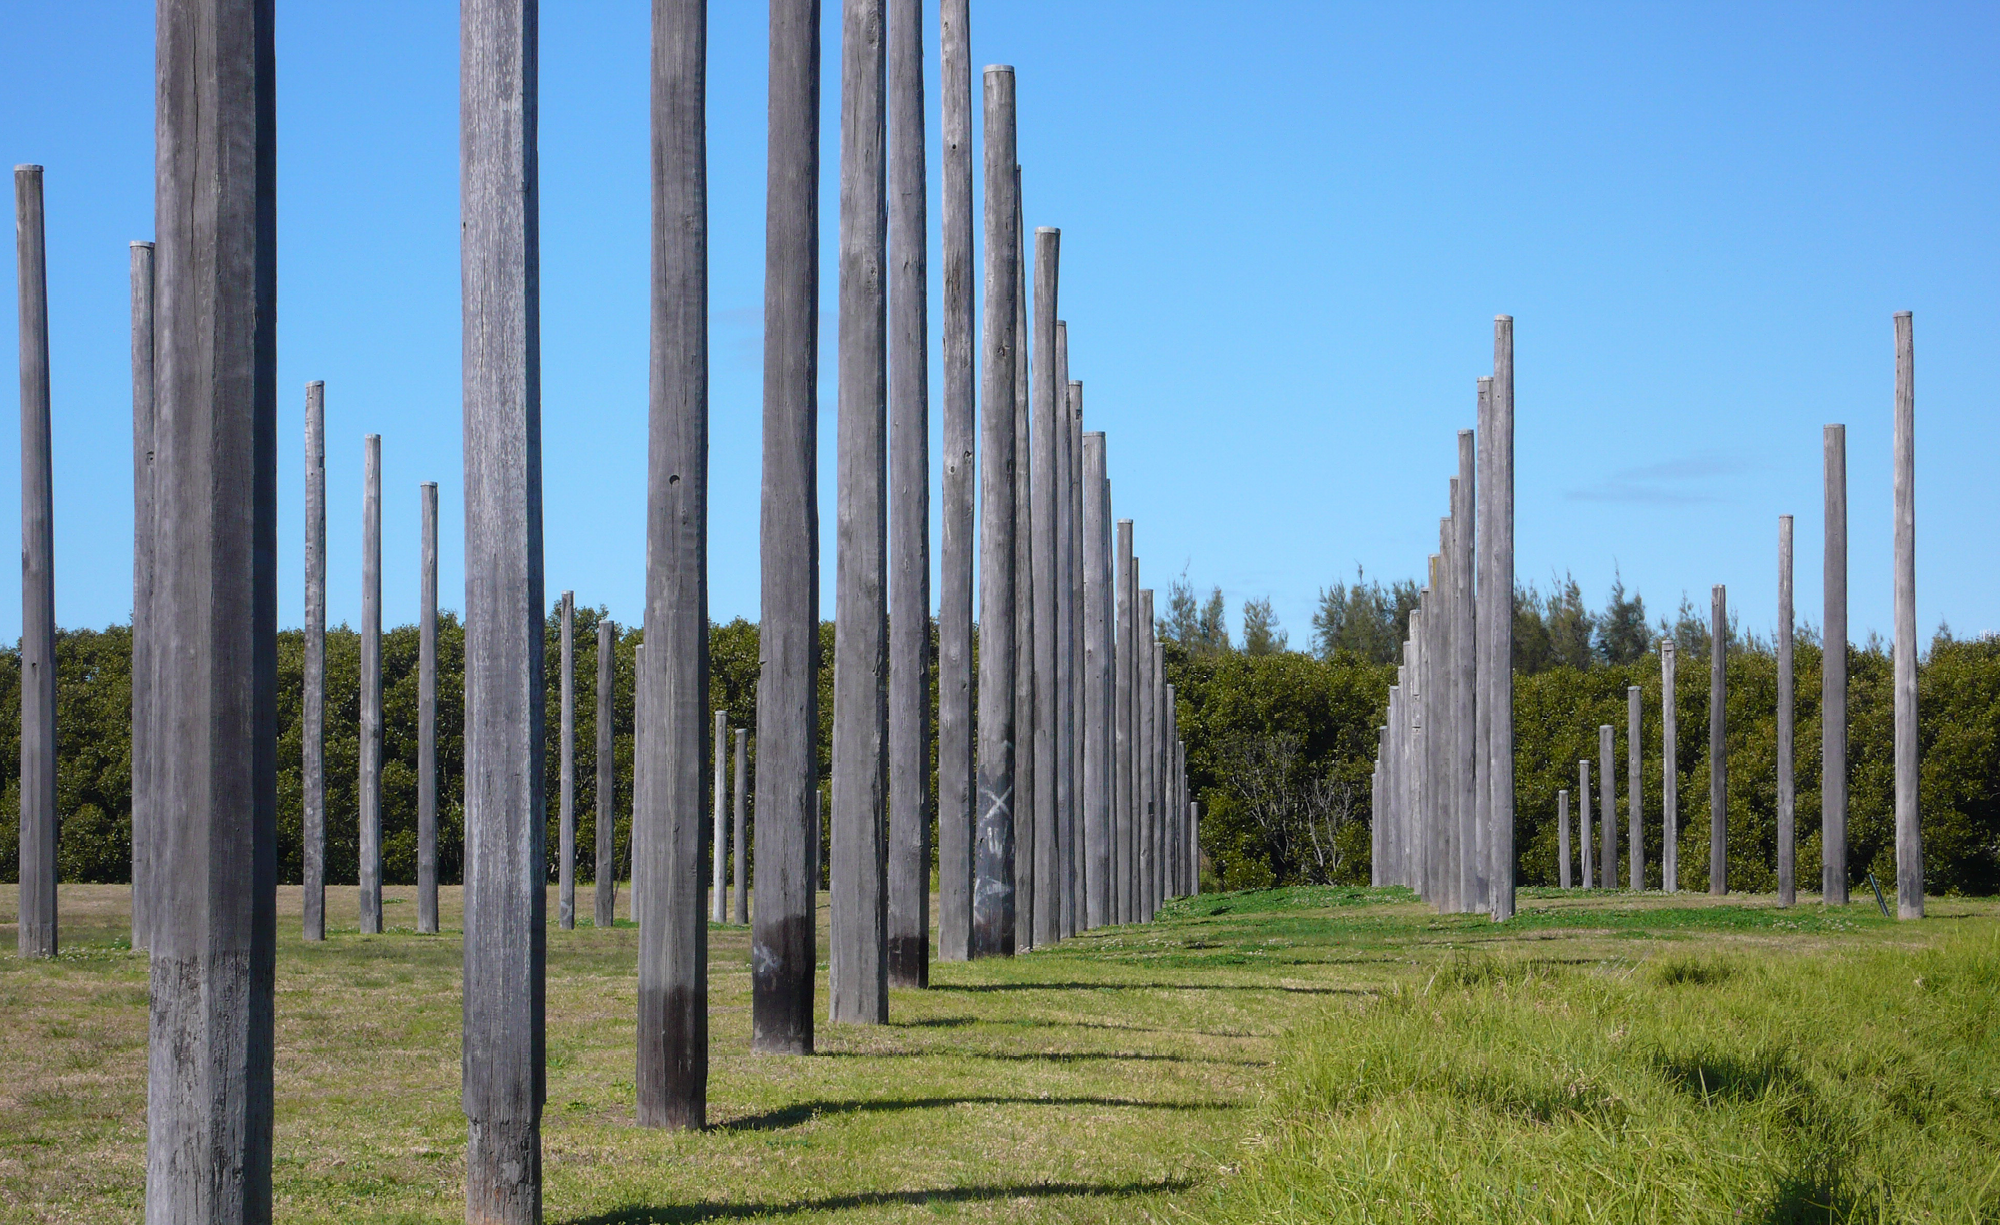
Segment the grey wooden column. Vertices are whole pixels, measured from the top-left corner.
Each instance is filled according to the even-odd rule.
[[[989,66],[984,73],[985,179],[984,365],[979,466],[981,489],[977,806],[970,956],[1012,956],[1015,944],[1016,651],[1015,424],[1019,233],[1015,203],[1015,78],[1010,66]]]
[[[719,925],[727,922],[727,872],[729,840],[728,777],[728,718],[726,710],[713,711],[711,811],[710,857],[709,922]]]
[[[1614,726],[1609,724],[1599,726],[1600,830],[1600,859],[1599,874],[1604,888],[1616,889],[1618,885],[1616,789],[1614,759]]]
[[[1428,679],[1424,665],[1424,629],[1428,621],[1427,592],[1421,592],[1409,619],[1409,636],[1405,644],[1406,680],[1404,691],[1406,722],[1406,841],[1411,886],[1422,901],[1431,902],[1429,870],[1429,833],[1426,818],[1427,746],[1425,742],[1424,709]]]
[[[424,481],[420,485],[420,583],[418,741],[418,932],[433,935],[439,931],[438,911],[437,736],[438,484]]]
[[[831,803],[829,1015],[834,1022],[882,1023],[887,1021],[887,911],[886,810],[888,797],[887,334],[886,104],[883,0],[843,0],[840,167],[835,668]]]
[[[1513,918],[1515,911],[1514,797],[1512,647],[1512,598],[1514,587],[1514,388],[1513,317],[1502,315],[1495,319],[1495,367],[1492,395],[1489,468],[1484,484],[1489,490],[1488,512],[1479,516],[1482,536],[1487,540],[1488,571],[1478,584],[1487,601],[1484,609],[1487,687],[1482,688],[1482,699],[1488,706],[1486,754],[1488,762],[1489,818],[1492,823],[1493,874],[1490,889],[1492,917],[1498,922]]]
[[[1792,906],[1796,900],[1796,851],[1794,762],[1793,587],[1793,517],[1785,514],[1779,518],[1779,559],[1777,653],[1777,793],[1778,809],[1777,854],[1780,906]]]
[[[1893,495],[1894,499],[1894,776],[1898,917],[1905,920],[1925,917],[1924,870],[1919,802],[1918,677],[1915,581],[1913,320],[1910,311],[1894,315],[1896,346]]]
[[[1593,887],[1594,877],[1592,859],[1592,804],[1589,778],[1590,766],[1588,759],[1579,759],[1578,764],[1579,858],[1582,888],[1589,889]]]
[[[921,988],[928,983],[930,862],[930,679],[928,311],[923,17],[921,0],[891,0],[887,17],[890,328],[888,345],[891,465],[889,794],[888,973],[891,985]]]
[[[1133,688],[1136,677],[1134,662],[1136,560],[1133,553],[1133,520],[1121,519],[1115,522],[1117,582],[1115,594],[1116,635],[1114,642],[1113,712],[1114,732],[1113,860],[1109,880],[1113,923],[1122,924],[1133,921],[1132,865],[1135,860],[1132,727]]]
[[[640,819],[640,798],[646,790],[645,762],[639,748],[646,724],[645,687],[640,681],[646,675],[644,642],[640,641],[634,646],[633,683],[633,720],[632,815],[630,820],[628,854],[631,892],[630,913],[635,926],[642,923],[644,914],[642,865],[645,861],[644,841],[645,825]]]
[[[734,894],[733,923],[747,927],[749,920],[748,893],[750,852],[747,824],[748,812],[748,774],[747,729],[734,729],[733,781],[733,798]]]
[[[1051,478],[1054,507],[1054,596],[1056,627],[1056,700],[1055,704],[1056,820],[1057,939],[1067,938],[1075,933],[1077,758],[1076,750],[1076,615],[1080,582],[1076,571],[1073,432],[1074,424],[1066,374],[1067,358],[1066,325],[1056,323],[1055,359],[1050,363],[1053,383],[1052,407],[1055,465]]]
[[[1112,582],[1107,498],[1103,494],[1106,470],[1105,435],[1099,431],[1081,435],[1083,471],[1082,536],[1084,581],[1082,655],[1083,684],[1081,718],[1085,732],[1081,767],[1083,791],[1080,817],[1085,869],[1080,928],[1094,929],[1112,922],[1110,879],[1112,831],[1111,821],[1113,748],[1111,714]],[[1082,402],[1082,384],[1072,383],[1071,394],[1078,407]]]
[[[575,805],[574,594],[567,590],[561,593],[559,621],[559,907],[559,925],[562,930],[573,930],[575,925],[576,810]]]
[[[706,95],[706,5],[699,0],[656,0],[653,9],[651,69],[651,226],[645,652],[635,677],[644,705],[634,749],[635,770],[645,769],[635,802],[635,909],[640,925],[635,1072],[637,1122],[643,1126],[699,1131],[705,1124],[709,1052],[707,950],[702,877],[705,722],[709,714],[708,488],[709,413]],[[797,364],[813,365],[812,334],[796,316],[766,314],[766,343],[795,346],[785,361],[766,363],[764,532],[787,535],[788,515],[771,504],[772,451],[796,448],[791,431],[812,424],[787,417],[771,421],[771,398],[794,404]],[[816,90],[817,71],[778,58],[779,29],[797,16],[788,5],[773,3],[769,157],[797,193],[816,190],[815,159],[799,166],[786,126],[803,118],[789,102],[802,74]],[[763,684],[797,666],[795,637],[765,630]],[[767,560],[762,604],[768,625],[796,617],[796,604],[771,577]],[[799,250],[792,215],[774,215],[767,224],[767,252]],[[812,495],[810,480],[784,486],[793,497]],[[759,947],[752,959],[761,968],[776,960]],[[788,712],[788,703],[773,697],[770,707]],[[817,286],[808,276],[800,286],[810,294]]]
[[[1678,893],[1678,846],[1677,697],[1676,647],[1670,639],[1662,638],[1659,645],[1662,673],[1662,729],[1661,733],[1663,778],[1662,807],[1662,886],[1665,893]]]
[[[1031,258],[1023,216],[1021,166],[1014,166],[1018,277],[1016,301],[1015,396],[1015,558],[1017,593],[1015,612],[1016,669],[1015,674],[1016,730],[1015,879],[1016,949],[1023,952],[1035,946],[1037,836],[1040,830],[1037,687],[1037,645],[1040,629],[1036,622],[1035,519],[1031,352],[1033,345],[1029,307],[1032,292],[1028,281]]]
[[[53,581],[52,471],[50,447],[50,384],[42,166],[16,166],[21,470],[22,637],[20,646],[19,873],[17,944],[22,958],[53,958],[58,950],[56,782],[57,778],[56,671]]]
[[[1371,776],[1370,803],[1370,888],[1385,885],[1385,835],[1387,815],[1387,789],[1386,728],[1378,724],[1376,739],[1376,755]]]
[[[357,812],[359,860],[359,928],[363,934],[378,934],[383,930],[381,784],[383,737],[381,639],[381,436],[372,434],[364,439],[364,521],[362,535],[362,575]]]
[[[1454,486],[1452,572],[1454,736],[1456,801],[1461,870],[1460,878],[1461,910],[1483,912],[1487,905],[1486,887],[1490,849],[1478,805],[1476,553],[1477,442],[1474,431],[1464,429],[1457,434],[1458,476]]]
[[[303,935],[308,942],[325,939],[324,895],[326,842],[324,755],[326,590],[326,525],[324,383],[316,380],[307,384],[305,419],[305,621],[303,629],[302,829]]]
[[[1086,489],[1084,470],[1082,415],[1083,400],[1081,382],[1065,380],[1066,400],[1070,415],[1071,478],[1071,533],[1072,585],[1069,593],[1072,672],[1071,717],[1073,735],[1071,753],[1074,798],[1070,815],[1071,824],[1072,874],[1070,921],[1073,932],[1087,930],[1090,868],[1085,820],[1084,758],[1091,731],[1086,721],[1086,687],[1088,682],[1085,652],[1086,623],[1083,588],[1086,582],[1084,528]],[[1062,333],[1061,359],[1067,373],[1067,327]]]
[[[808,877],[817,804],[818,532],[816,465],[817,403],[819,108],[820,78],[817,0],[779,0],[771,5],[760,568],[762,611],[757,715],[758,823],[755,886],[758,896],[753,937],[753,1051],[807,1055],[813,1048],[816,883]]]
[[[1642,699],[1640,686],[1627,686],[1627,830],[1629,887],[1636,892],[1645,889],[1645,859],[1642,786]]]
[[[1847,836],[1848,792],[1847,761],[1848,698],[1847,501],[1845,429],[1843,424],[1827,424],[1823,430],[1824,553],[1823,570],[1823,645],[1821,712],[1822,734],[1821,808],[1822,814],[1822,904],[1848,905]]]
[[[616,629],[610,618],[602,618],[597,625],[597,681],[595,735],[595,763],[596,783],[594,793],[595,856],[594,879],[594,925],[601,929],[615,927],[618,866],[616,851],[616,767],[614,741],[615,722],[614,703],[616,664]]]
[[[131,684],[132,906],[132,948],[148,948],[151,917],[153,801],[151,790],[151,749],[156,712],[151,701],[152,595],[156,553],[153,468],[156,421],[154,390],[154,245],[149,242],[133,242],[130,247],[131,276],[134,499],[134,545]]]
[[[203,712],[200,718],[161,718],[156,725],[145,1196],[147,1220],[257,1222],[271,1219],[276,831],[276,233],[274,27],[271,5],[253,0],[185,0],[157,8],[155,44],[156,386],[153,704],[156,712]]]
[[[1057,493],[1062,474],[1058,452],[1056,330],[1059,288],[1060,230],[1043,226],[1034,232],[1034,295],[1031,403],[1034,666],[1034,880],[1033,939],[1036,946],[1056,943],[1061,938],[1060,821],[1061,789],[1057,748],[1062,731],[1059,706],[1062,698],[1058,549],[1060,534]]]
[[[941,323],[942,458],[938,635],[938,952],[940,961],[963,961],[969,957],[975,808],[973,699],[974,499],[976,447],[973,236],[974,224],[968,0],[942,0],[940,21],[942,318]]]
[[[1159,823],[1158,696],[1159,675],[1157,642],[1155,636],[1155,593],[1143,587],[1138,591],[1138,713],[1139,777],[1137,791],[1140,801],[1138,841],[1139,857],[1140,904],[1136,919],[1141,922],[1150,921],[1156,912],[1159,863],[1158,827]]]
[[[1162,649],[1162,705],[1165,715],[1163,736],[1167,764],[1162,827],[1163,857],[1166,867],[1163,877],[1163,902],[1180,896],[1180,889],[1185,812],[1180,791],[1179,744],[1175,711],[1176,690],[1174,685],[1164,682],[1164,653]]]
[[[1558,834],[1559,884],[1562,889],[1572,888],[1570,800],[1570,793],[1566,788],[1558,791]]]
[[[1381,817],[1382,825],[1383,863],[1380,883],[1385,886],[1403,885],[1401,851],[1401,790],[1400,759],[1402,740],[1400,732],[1402,670],[1399,666],[1396,676],[1397,683],[1390,686],[1385,703],[1385,723],[1381,736],[1385,795]]]
[[[1712,588],[1709,722],[1710,792],[1710,894],[1719,895],[1727,893],[1727,757],[1726,734],[1726,666],[1727,630],[1726,588],[1721,584]]]

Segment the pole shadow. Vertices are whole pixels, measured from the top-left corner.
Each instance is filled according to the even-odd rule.
[[[630,1205],[597,1215],[571,1218],[561,1225],[698,1225],[705,1222],[791,1216],[881,1206],[912,1206],[981,1203],[1023,1198],[1046,1199],[1075,1197],[1116,1198],[1185,1191],[1196,1184],[1187,1179],[1167,1179],[1151,1182],[1130,1182],[1118,1184],[1046,1183],[971,1186],[901,1191],[869,1192],[774,1203],[700,1203],[666,1206]]]

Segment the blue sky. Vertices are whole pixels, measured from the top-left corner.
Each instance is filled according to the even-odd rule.
[[[1299,644],[1320,586],[1353,574],[1414,576],[1431,548],[1497,311],[1517,317],[1518,572],[1526,579],[1572,570],[1595,605],[1618,570],[1658,614],[1722,581],[1749,630],[1774,621],[1777,515],[1797,514],[1800,616],[1819,621],[1821,423],[1849,424],[1853,636],[1890,629],[1892,311],[1916,315],[1919,623],[1997,631],[2000,418],[1986,377],[1999,357],[2000,8],[1966,5],[1392,5],[973,2],[974,62],[1018,66],[1027,223],[1064,228],[1063,308],[1090,428],[1107,430],[1118,516],[1134,518],[1147,579],[1222,586],[1236,627],[1243,598],[1267,595]],[[384,434],[386,608],[392,623],[415,618],[419,481],[441,482],[444,602],[462,592],[456,168],[457,6],[346,0],[336,5],[278,3],[281,623],[302,616],[302,387],[327,380],[331,619],[358,617],[362,435]],[[543,6],[541,109],[547,587],[636,620],[642,589],[646,350],[648,5],[630,1]],[[127,241],[151,235],[152,5],[0,3],[0,158],[47,165],[59,624],[98,627],[130,615]],[[729,1],[711,13],[712,612],[755,617],[766,7]],[[825,4],[823,460],[825,608],[832,608],[834,229],[837,220],[838,4]],[[18,455],[0,447],[0,537],[18,531]],[[15,345],[0,344],[0,435],[16,436]],[[0,638],[19,635],[18,572],[0,567]],[[929,9],[930,111],[936,182],[936,11]],[[12,330],[14,266],[0,270],[0,329]]]

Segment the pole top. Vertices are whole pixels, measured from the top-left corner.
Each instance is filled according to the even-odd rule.
[[[315,389],[323,389],[325,385],[325,381],[316,379],[307,381],[306,387],[309,391]],[[140,245],[135,242],[134,246]]]
[[[1015,71],[1014,66],[1006,64],[989,64],[983,70],[984,74],[989,75],[1000,74],[1013,75]]]
[[[1038,236],[1045,234],[1055,236],[1060,236],[1061,232],[1060,227],[1040,226],[1034,231]],[[1059,328],[1065,328],[1066,324],[1059,320],[1056,325]]]
[[[1499,314],[1495,316],[1495,324],[1504,323],[1511,324],[1514,318],[1509,314]]]
[[[16,165],[14,169],[17,176],[40,176],[45,169],[41,164],[24,163]]]
[[[1908,320],[1912,318],[1912,312],[1908,311],[1899,311],[1894,314],[1895,320]],[[32,168],[39,171],[39,167]]]
[[[131,248],[152,250],[155,245],[153,241],[147,240],[134,240],[129,244]]]
[[[438,483],[435,481],[425,481],[420,483],[421,489],[435,492],[438,488]]]

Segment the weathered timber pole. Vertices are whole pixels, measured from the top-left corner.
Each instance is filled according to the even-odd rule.
[[[1067,325],[1056,323],[1055,360],[1051,362],[1055,467],[1052,476],[1054,511],[1054,598],[1056,621],[1056,729],[1054,749],[1056,764],[1056,872],[1059,909],[1056,919],[1058,939],[1071,937],[1076,931],[1076,805],[1078,800],[1076,739],[1076,616],[1080,579],[1075,566],[1075,457],[1072,445],[1074,424],[1067,377]]]
[[[727,873],[729,842],[728,776],[728,717],[726,711],[713,711],[711,810],[712,814],[709,901],[709,921],[718,925],[727,922]]]
[[[559,861],[558,868],[559,928],[573,931],[575,924],[576,811],[575,806],[575,711],[574,596],[572,590],[561,593],[559,619]]]
[[[1015,424],[1015,558],[1017,593],[1015,612],[1016,669],[1015,674],[1016,725],[1015,883],[1016,949],[1023,952],[1035,946],[1037,839],[1041,822],[1037,690],[1037,644],[1042,632],[1036,621],[1035,521],[1032,381],[1031,358],[1033,343],[1029,314],[1031,253],[1024,223],[1020,165],[1015,163],[1013,201],[1019,246],[1017,250]]]
[[[1512,599],[1514,587],[1514,353],[1512,316],[1501,315],[1495,319],[1495,363],[1489,440],[1490,465],[1485,483],[1489,490],[1488,513],[1480,516],[1481,534],[1488,539],[1488,568],[1478,584],[1485,597],[1483,640],[1487,646],[1486,684],[1480,698],[1490,711],[1486,747],[1493,860],[1490,890],[1492,916],[1497,922],[1511,919],[1515,912],[1515,885],[1512,642]]]
[[[1105,436],[1101,431],[1082,434],[1083,488],[1083,617],[1082,656],[1083,680],[1081,719],[1085,731],[1082,762],[1082,837],[1085,869],[1080,927],[1093,930],[1110,922],[1108,878],[1111,860],[1109,843],[1111,782],[1108,649],[1111,639],[1107,506],[1102,493],[1106,469]],[[1072,398],[1081,405],[1082,385],[1071,383]]]
[[[610,618],[602,618],[597,625],[597,691],[596,695],[594,821],[595,828],[594,925],[601,929],[615,926],[618,867],[616,851],[616,767],[614,743],[614,709],[616,629]]]
[[[1162,838],[1166,871],[1163,878],[1162,902],[1180,896],[1179,888],[1185,813],[1180,791],[1179,748],[1175,710],[1176,689],[1174,685],[1164,682],[1164,651],[1162,647],[1162,698],[1165,753],[1167,765],[1162,818]]]
[[[1460,909],[1465,912],[1484,911],[1487,905],[1486,882],[1490,848],[1479,815],[1477,788],[1477,694],[1476,537],[1477,445],[1475,431],[1463,430],[1457,434],[1458,471],[1452,510],[1454,529],[1451,565],[1452,597],[1453,750],[1460,863]]]
[[[1140,801],[1138,841],[1140,900],[1136,921],[1151,921],[1157,908],[1159,799],[1158,714],[1158,651],[1155,633],[1155,592],[1144,587],[1138,591],[1138,680],[1137,731],[1139,780],[1137,790]]]
[[[645,688],[641,681],[645,674],[645,644],[641,641],[634,646],[633,687],[633,717],[632,816],[629,824],[628,845],[629,880],[631,888],[630,914],[635,925],[642,923],[644,914],[642,874],[639,867],[645,860],[644,844],[646,828],[640,819],[640,798],[646,790],[645,762],[639,748],[646,724]],[[639,629],[643,637],[643,624]]]
[[[989,66],[984,73],[985,230],[984,351],[979,473],[981,486],[979,686],[976,837],[969,956],[1011,956],[1015,950],[1016,646],[1015,450],[1017,313],[1019,236],[1015,200],[1015,78],[1010,66]]]
[[[886,810],[888,797],[887,332],[887,254],[884,0],[843,0],[840,169],[835,656],[830,883],[830,1019],[836,1022],[882,1023],[887,1021],[887,909]]]
[[[1384,883],[1385,844],[1384,835],[1387,817],[1386,754],[1385,729],[1378,724],[1376,754],[1371,775],[1370,798],[1370,887],[1381,887]]]
[[[1667,893],[1678,893],[1678,846],[1679,836],[1678,813],[1677,733],[1677,657],[1675,643],[1663,637],[1659,644],[1662,674],[1662,766],[1663,780],[1662,803],[1662,888]]]
[[[1792,906],[1796,900],[1796,852],[1794,750],[1793,602],[1793,515],[1780,516],[1777,651],[1777,797],[1778,805],[1777,856],[1780,906]]]
[[[738,727],[734,732],[734,753],[732,766],[733,796],[734,897],[733,922],[741,927],[749,924],[748,894],[750,854],[747,825],[748,811],[748,729]]]
[[[361,622],[357,812],[359,859],[359,928],[363,934],[378,934],[383,930],[381,784],[383,737],[381,640],[381,435],[365,436]]]
[[[1133,883],[1135,811],[1132,730],[1133,688],[1136,676],[1134,658],[1136,617],[1134,535],[1132,519],[1116,520],[1116,569],[1113,704],[1114,734],[1113,858],[1109,879],[1112,913],[1111,923],[1124,924],[1133,921],[1134,902]]]
[[[1727,893],[1727,757],[1726,734],[1726,666],[1727,630],[1726,588],[1721,584],[1712,588],[1709,723],[1710,788],[1710,894],[1719,895]]]
[[[326,579],[326,524],[324,383],[316,380],[307,384],[305,419],[305,622],[303,630],[302,828],[303,936],[308,942],[325,939],[326,796],[324,766]],[[149,758],[149,779],[157,779],[157,758]],[[148,846],[153,845],[149,805]],[[157,703],[148,703],[148,716],[158,710]],[[149,797],[157,795],[156,784],[149,784]],[[152,676],[146,677],[149,695]]]
[[[1558,834],[1559,884],[1562,889],[1572,888],[1571,840],[1569,790],[1563,789],[1558,791]]]
[[[1642,699],[1640,686],[1627,686],[1627,827],[1629,888],[1636,892],[1645,889],[1645,859],[1642,786]]]
[[[753,1051],[774,1054],[810,1054],[813,1044],[816,882],[810,876],[817,805],[818,529],[816,474],[819,127],[820,58],[818,0],[777,0],[771,5],[760,568],[762,609],[757,717],[758,822],[755,882],[758,898],[753,936]]]
[[[1616,791],[1616,775],[1614,765],[1614,726],[1609,724],[1599,726],[1600,856],[1599,876],[1605,889],[1616,889],[1618,884]]]
[[[156,9],[155,557],[150,688],[154,710],[186,716],[157,719],[153,744],[153,865],[145,1191],[147,1220],[159,1222],[257,1222],[271,1219],[276,832],[276,233],[274,27],[272,5],[254,0],[182,0]]]
[[[1056,588],[1063,577],[1058,565],[1059,522],[1057,492],[1062,476],[1058,451],[1056,328],[1059,288],[1060,230],[1043,226],[1034,231],[1033,360],[1031,370],[1031,466],[1034,657],[1034,878],[1033,941],[1037,946],[1057,943],[1061,939],[1060,807],[1062,795],[1057,748],[1061,736],[1060,611]]]
[[[923,72],[922,0],[890,0],[887,22],[890,325],[888,334],[891,494],[889,689],[889,850],[887,959],[891,986],[926,987],[929,957],[930,811],[930,614],[927,218]]]
[[[55,633],[54,618],[50,379],[42,166],[16,166],[21,470],[22,633],[19,652],[20,692],[18,952],[23,958],[53,958],[58,952],[57,864],[58,824],[56,808],[57,758]]]
[[[1913,325],[1911,312],[1898,312],[1894,317],[1896,344],[1893,480],[1894,512],[1894,764],[1898,919],[1921,919],[1925,913],[1924,874],[1919,796],[1918,668],[1915,581],[1914,449],[1914,380]]]
[[[707,940],[702,907],[704,721],[710,710],[707,489],[709,434],[707,180],[705,104],[706,4],[701,0],[654,0],[651,56],[651,194],[649,396],[645,634],[649,645],[635,679],[644,703],[634,751],[635,768],[645,772],[634,803],[635,855],[635,916],[640,922],[635,1073],[637,1122],[643,1126],[697,1131],[705,1126],[709,1050]],[[795,148],[778,130],[794,118],[780,100],[796,83],[797,71],[774,56],[770,74],[772,136],[769,155],[775,167]],[[766,360],[766,481],[770,482],[770,449],[791,444],[785,425],[770,421],[771,387],[789,388],[790,363],[774,371]],[[766,343],[794,343],[811,364],[811,336],[799,337],[790,318],[773,322],[767,309]],[[774,649],[768,629],[763,640],[763,684],[790,662],[789,643]],[[773,218],[767,228],[767,249],[790,244],[789,218]],[[791,611],[766,577],[763,600],[767,623],[773,608]],[[773,43],[791,8],[773,3]],[[806,174],[795,191],[816,188],[816,175]],[[771,519],[767,484],[766,533]]]
[[[1579,856],[1582,888],[1589,889],[1593,887],[1592,807],[1589,778],[1590,764],[1587,758],[1578,760],[1579,834]]]
[[[420,594],[418,728],[418,932],[435,935],[439,930],[438,910],[437,733],[438,487],[434,482],[420,483]]]
[[[1845,426],[1830,423],[1823,427],[1824,557],[1823,567],[1822,746],[1821,795],[1822,825],[1822,900],[1825,905],[1848,905],[1847,836],[1848,790],[1847,764],[1848,694],[1847,504]]]
[[[942,318],[940,355],[942,366],[941,558],[938,621],[938,952],[941,961],[963,961],[969,957],[976,811],[973,714],[974,506],[976,445],[973,233],[974,229],[971,124],[971,77],[968,24],[969,0],[942,0],[940,25]]]
[[[134,241],[130,247],[131,278],[134,499],[134,545],[131,682],[132,909],[131,942],[135,950],[149,947],[154,827],[151,764],[156,711],[151,699],[152,597],[156,559],[153,473],[156,424],[154,388],[154,244]]]

